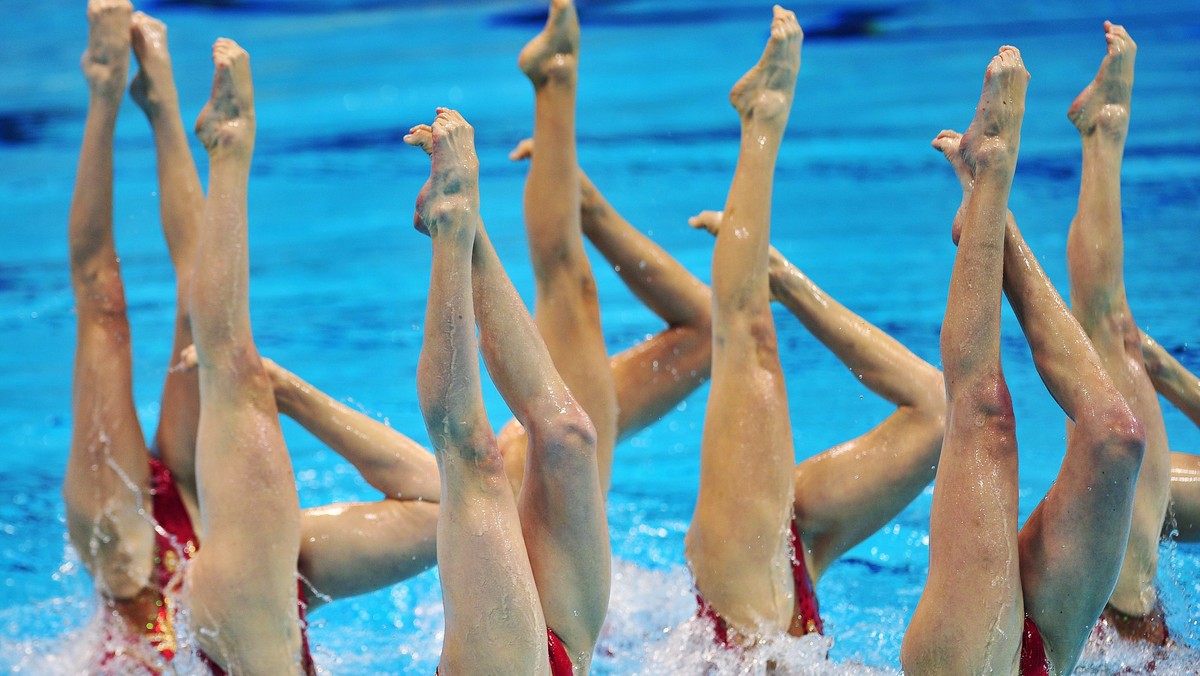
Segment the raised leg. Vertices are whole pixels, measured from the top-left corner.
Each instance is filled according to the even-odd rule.
[[[128,69],[131,10],[128,0],[93,0],[88,4],[89,40],[81,64],[89,86],[90,97],[68,225],[70,267],[77,314],[77,341],[73,381],[71,445],[63,487],[70,539],[91,574],[102,598],[119,605],[135,601],[150,582],[155,543],[153,526],[143,513],[150,510],[148,453],[133,401],[130,332],[113,233],[113,134]],[[154,609],[140,614],[149,617]]]
[[[1126,299],[1123,277],[1123,239],[1120,206],[1120,170],[1127,131],[1136,46],[1123,27],[1106,22],[1104,26],[1107,50],[1095,80],[1074,101],[1068,115],[1082,135],[1083,165],[1078,210],[1070,228],[1067,247],[1072,309],[1099,354],[1103,367],[1146,431],[1146,449],[1138,481],[1126,558],[1110,602],[1120,612],[1140,617],[1152,613],[1157,603],[1155,584],[1159,539],[1170,494],[1170,458],[1160,404],[1144,366],[1139,333]]]
[[[760,61],[734,87],[730,98],[741,119],[743,141],[713,256],[713,377],[702,437],[700,484],[695,512],[686,537],[686,554],[698,591],[732,631],[736,641],[787,631],[794,605],[791,577],[781,580],[779,571],[788,570],[792,488],[789,472],[793,464],[792,436],[782,371],[780,367],[768,292],[767,265],[772,187],[775,164],[791,105],[800,62],[801,30],[793,13],[775,6],[770,37]]]
[[[197,235],[204,208],[203,193],[182,121],[167,43],[166,27],[161,21],[137,11],[132,18],[132,47],[140,68],[129,87],[132,97],[145,113],[153,131],[156,150],[161,222],[176,275],[177,303],[172,355],[176,355],[193,342],[188,309]],[[196,508],[195,448],[200,404],[198,374],[193,370],[169,368],[164,383],[155,448],[172,475],[195,522]]]
[[[925,589],[904,639],[901,658],[905,673],[1017,673],[1023,622],[1023,609],[1017,540],[1017,461],[1014,416],[1000,361],[1000,300],[1002,288],[1005,211],[1017,156],[1028,74],[1016,49],[1005,46],[989,64],[979,105],[960,150],[975,176],[975,187],[961,214],[961,239],[953,270],[941,340],[948,399],[948,421],[934,493],[930,527],[930,569]]]
[[[535,87],[534,141],[540,151],[532,158],[525,191],[525,218],[536,284],[535,319],[559,373],[591,419],[596,429],[599,467],[602,485],[607,492],[617,431],[617,403],[614,382],[601,329],[595,282],[584,248],[580,220],[578,167],[575,146],[575,108],[579,26],[572,0],[551,0],[549,16],[544,30],[522,49],[518,63]]]
[[[711,291],[660,247],[628,223],[608,202],[584,172],[580,169],[581,219],[583,233],[598,249],[634,294],[668,324],[667,328],[643,342],[612,356],[609,361],[615,386],[618,407],[617,439],[623,439],[644,429],[676,406],[708,378],[711,368]],[[500,443],[514,490],[520,489],[524,467],[524,430],[513,420],[500,432]],[[533,140],[524,140],[510,155],[513,160],[531,157]]]
[[[795,466],[794,515],[807,551],[810,574],[816,579],[845,552],[885,524],[929,484],[936,472],[945,424],[945,388],[940,372],[881,330],[839,304],[772,246],[769,251],[769,277],[772,298],[784,305],[817,338],[846,365],[859,382],[897,407],[896,411],[868,433],[827,450]],[[691,226],[719,233],[722,212],[704,211],[688,220]]]
[[[447,621],[441,664],[446,672],[545,674],[548,670],[544,616],[515,500],[503,472],[503,463],[483,407],[475,334],[476,314],[472,294],[473,278],[472,257],[478,224],[478,162],[474,153],[473,130],[458,113],[441,108],[432,127],[416,128],[405,140],[432,153],[432,173],[418,200],[417,222],[433,239],[433,263],[424,342],[418,367],[418,391],[426,425],[439,460],[443,486],[437,550]]]
[[[199,646],[216,663],[230,673],[299,673],[301,644],[295,572],[299,545],[299,509],[290,460],[284,443],[270,381],[256,349],[251,330],[248,302],[249,272],[246,203],[255,124],[249,55],[231,40],[219,39],[212,48],[215,68],[212,97],[197,121],[196,130],[208,152],[210,165],[209,192],[196,249],[190,311],[197,354],[201,400],[196,459],[203,547],[196,553],[185,581]]]

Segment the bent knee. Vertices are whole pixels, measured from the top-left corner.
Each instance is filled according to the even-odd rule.
[[[956,417],[969,416],[977,427],[986,427],[999,431],[1015,432],[1015,419],[1010,392],[1002,377],[976,379],[972,382],[955,384],[949,396],[948,405]]]
[[[1111,405],[1106,407],[1092,418],[1076,426],[1075,434],[1085,434],[1095,448],[1111,461],[1130,464],[1135,469],[1140,466],[1146,448],[1146,434],[1142,423],[1123,400],[1119,399]]]
[[[742,359],[751,353],[758,364],[778,361],[778,341],[773,317],[768,306],[764,309],[747,306],[730,311],[722,307],[713,334],[718,351],[724,355],[738,359]]]
[[[545,451],[548,458],[556,462],[585,461],[594,464],[597,441],[597,432],[590,418],[577,403],[571,403],[555,415],[539,418],[536,422],[530,421],[527,431],[530,444],[542,447]]]

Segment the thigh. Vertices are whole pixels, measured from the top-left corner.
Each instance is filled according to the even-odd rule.
[[[1016,673],[1022,640],[1023,610],[1017,540],[1017,451],[1010,403],[1000,416],[982,416],[974,401],[957,404],[952,398],[944,443],[935,485],[930,523],[929,575],[917,609],[903,640],[902,657],[904,671],[915,674],[938,673]]]
[[[386,499],[374,502],[337,504],[304,510],[301,515],[301,535],[298,568],[306,587],[306,606],[310,610],[327,602],[371,592],[395,584],[423,572],[436,564],[436,534],[439,506],[435,503]]]
[[[1164,526],[1164,535],[1169,536],[1175,532],[1174,538],[1181,542],[1200,542],[1200,456],[1192,454],[1175,452],[1171,454],[1171,511]]]
[[[440,449],[445,483],[438,522],[437,543],[438,562],[446,620],[446,628],[441,663],[446,676],[458,673],[534,674],[548,672],[545,620],[522,533],[516,504],[505,478],[498,452],[485,454],[479,462],[465,462],[454,449]]]
[[[70,539],[96,581],[99,592],[109,598],[122,599],[135,597],[150,581],[155,547],[154,524],[151,517],[149,455],[133,400],[129,325],[123,310],[123,299],[119,299],[120,311],[99,312],[80,303],[73,384],[71,448],[63,486]]]
[[[933,480],[943,439],[944,422],[914,409],[906,408],[897,411],[865,435],[839,445],[801,463],[795,469],[795,517],[805,543],[812,549],[813,577],[818,577],[838,558],[896,516]]]
[[[726,343],[716,356],[702,439],[700,481],[697,503],[686,541],[686,554],[700,594],[733,629],[752,639],[758,630],[786,632],[794,606],[794,584],[791,576],[789,542],[793,489],[791,477],[794,455],[786,392],[776,356],[772,353],[760,359]]]

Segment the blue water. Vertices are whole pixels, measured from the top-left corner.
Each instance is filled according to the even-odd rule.
[[[1011,207],[1052,278],[1065,290],[1065,237],[1079,185],[1079,143],[1064,111],[1093,75],[1104,47],[1099,25],[1106,16],[1125,22],[1140,46],[1132,125],[1124,170],[1126,281],[1135,317],[1188,367],[1200,373],[1200,138],[1196,134],[1200,101],[1200,10],[1183,0],[1144,5],[1021,1],[982,6],[932,0],[923,3],[813,2],[795,8],[807,32],[797,98],[776,176],[774,244],[837,298],[935,364],[953,250],[948,227],[958,200],[958,183],[928,141],[943,127],[963,128],[971,118],[987,60],[1001,43],[1017,44],[1033,74]],[[366,0],[331,3],[277,0],[220,8],[165,1],[142,7],[167,21],[185,118],[190,123],[209,93],[211,43],[219,34],[236,38],[253,54],[259,131],[250,195],[253,321],[260,349],[325,390],[423,441],[413,381],[428,277],[428,243],[410,230],[412,202],[429,169],[425,156],[399,143],[409,125],[431,119],[435,105],[455,105],[475,125],[481,163],[484,218],[521,293],[532,299],[532,283],[521,223],[522,168],[505,160],[506,150],[530,132],[533,96],[514,64],[517,50],[537,29],[537,2],[442,2],[410,7]],[[90,581],[67,544],[59,488],[67,455],[74,320],[66,266],[65,223],[87,99],[77,64],[87,30],[81,3],[28,3],[17,19],[0,25],[0,322],[0,668],[33,673],[76,673],[95,607]],[[712,241],[685,226],[687,215],[722,204],[736,157],[737,121],[725,102],[729,85],[757,59],[766,35],[769,2],[616,1],[585,4],[578,118],[580,162],[622,213],[707,281]],[[703,388],[657,425],[618,447],[609,511],[614,550],[614,596],[596,664],[597,674],[672,673],[690,648],[679,639],[694,608],[681,548],[697,485]],[[831,568],[817,589],[834,643],[827,671],[861,674],[866,665],[894,671],[901,637],[926,578],[929,490],[893,521]],[[127,100],[117,131],[115,217],[134,338],[135,399],[146,430],[153,429],[170,344],[174,284],[158,224],[153,149],[141,112]],[[330,674],[432,673],[440,647],[443,616],[435,573],[314,612],[310,633],[319,664]],[[867,430],[889,412],[789,317],[777,317],[799,459]],[[1063,417],[1033,372],[1017,323],[1006,314],[1003,356],[1019,419],[1022,517],[1031,512],[1055,476],[1063,453]],[[374,497],[353,469],[291,423],[284,423],[304,506]],[[1200,546],[1164,547],[1159,578],[1174,633],[1186,646],[1200,647]],[[661,327],[600,262],[595,263],[609,349],[624,349]],[[1200,431],[1167,405],[1167,426],[1174,449],[1200,452]],[[1090,657],[1087,673],[1117,672],[1123,656]],[[488,407],[497,426],[507,418],[501,401],[489,391]],[[1195,666],[1185,654],[1167,665],[1185,674]]]

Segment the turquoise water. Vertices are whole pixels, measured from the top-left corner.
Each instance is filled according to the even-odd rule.
[[[1079,144],[1064,111],[1093,75],[1104,46],[1099,24],[1106,16],[1125,22],[1140,46],[1132,125],[1124,172],[1127,287],[1137,320],[1193,370],[1200,373],[1200,220],[1200,143],[1195,131],[1200,100],[1194,65],[1200,58],[1200,11],[1185,1],[1135,8],[1124,3],[1016,2],[972,9],[937,0],[923,3],[812,3],[795,7],[807,34],[797,97],[776,178],[774,243],[834,296],[935,364],[953,250],[948,227],[958,200],[957,181],[928,142],[943,127],[963,128],[972,116],[985,64],[1000,43],[1020,46],[1032,76],[1012,207],[1053,280],[1065,290],[1065,236],[1078,188]],[[484,218],[520,291],[533,298],[520,211],[524,169],[504,159],[509,148],[530,132],[533,96],[514,64],[517,50],[537,29],[536,2],[446,2],[413,7],[374,2],[312,3],[280,0],[246,5],[162,2],[144,8],[167,21],[185,118],[190,122],[209,93],[211,43],[219,34],[236,38],[253,54],[259,131],[251,188],[252,308],[259,348],[316,385],[420,440],[425,438],[413,380],[428,278],[428,243],[410,230],[412,202],[429,169],[425,156],[399,143],[409,125],[431,119],[435,105],[455,105],[475,125],[481,163]],[[94,607],[90,581],[67,544],[59,489],[67,452],[74,321],[66,264],[65,223],[87,94],[76,64],[86,36],[83,9],[44,3],[23,7],[20,21],[0,22],[0,214],[0,446],[7,450],[0,468],[0,667],[32,673],[78,673]],[[712,241],[686,228],[686,216],[723,203],[736,154],[737,122],[725,99],[729,87],[762,51],[770,3],[676,1],[585,3],[578,125],[581,163],[621,212],[707,281]],[[682,537],[694,503],[704,389],[660,423],[618,447],[610,509],[615,561],[614,597],[596,665],[597,673],[685,673],[686,621],[695,611],[682,555]],[[817,588],[834,646],[822,672],[861,673],[863,664],[895,670],[901,638],[927,573],[928,493],[830,570]],[[158,225],[152,145],[142,114],[128,101],[117,131],[115,216],[134,337],[135,398],[146,429],[152,429],[170,344],[174,285]],[[432,673],[441,643],[441,608],[436,576],[431,572],[393,588],[314,612],[310,632],[319,664],[332,674]],[[889,412],[793,321],[781,313],[778,321],[799,459],[865,431]],[[1004,356],[1021,435],[1021,516],[1030,513],[1057,473],[1063,450],[1063,418],[1033,371],[1015,320],[1005,317]],[[304,506],[374,497],[352,468],[289,422],[284,424]],[[1165,547],[1160,576],[1172,628],[1184,644],[1200,648],[1200,547]],[[661,328],[600,262],[596,263],[605,331],[614,352]],[[1167,406],[1172,447],[1200,453],[1200,431]],[[1113,673],[1122,663],[1122,655],[1092,657],[1087,673]],[[488,392],[488,407],[497,426],[507,417],[498,396]],[[1166,665],[1182,674],[1195,666],[1184,654]],[[824,643],[795,648],[819,656]]]

